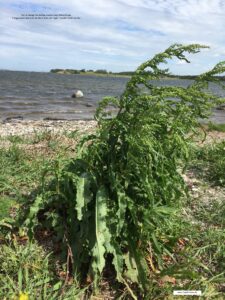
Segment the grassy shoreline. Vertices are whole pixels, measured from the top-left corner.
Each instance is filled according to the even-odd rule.
[[[24,273],[20,275],[23,279],[23,290],[30,295],[30,299],[38,299],[45,289],[46,295],[44,299],[74,299],[74,295],[79,299],[97,299],[92,296],[88,287],[84,290],[78,284],[75,278],[66,279],[65,261],[58,257],[57,250],[58,244],[54,244],[51,233],[43,230],[39,232],[36,241],[28,243],[26,233],[20,232],[9,235],[6,225],[10,227],[10,223],[17,218],[19,209],[27,209],[36,192],[41,186],[44,172],[48,172],[47,183],[55,177],[56,168],[62,169],[70,159],[75,156],[77,143],[83,134],[94,130],[88,123],[80,123],[80,129],[55,131],[44,129],[23,135],[9,134],[1,138],[0,143],[1,170],[0,177],[0,211],[1,229],[0,240],[3,247],[0,251],[0,261],[4,259],[4,267],[14,284],[14,288],[6,287],[6,282],[2,280],[0,286],[2,291],[8,295],[17,294],[20,288],[18,278],[21,268],[20,261],[30,259],[38,266],[39,271],[28,267],[29,278],[25,280]],[[200,289],[204,291],[205,295],[211,299],[222,299],[224,274],[221,268],[224,250],[223,242],[225,225],[222,215],[224,210],[225,192],[224,188],[214,184],[207,176],[207,170],[205,170],[207,153],[197,146],[193,159],[184,177],[189,190],[190,198],[183,200],[183,206],[179,213],[186,220],[182,223],[179,215],[175,216],[165,235],[177,237],[177,241],[171,250],[175,260],[174,262],[168,255],[164,257],[165,261],[175,272],[165,276],[162,272],[158,273],[156,262],[152,261],[155,270],[152,274],[153,285],[151,290],[154,297],[161,295],[159,299],[174,299],[170,297],[175,286],[184,289]],[[118,286],[112,288],[108,276],[101,279],[99,299],[115,299],[120,296],[124,299],[129,299],[126,290]],[[219,143],[225,141],[225,134],[214,130],[209,132],[210,137],[205,147],[209,144],[213,150],[212,140],[220,135],[221,139]],[[41,289],[37,282],[31,282],[34,275],[41,283]],[[19,262],[12,268],[12,261],[14,259]],[[49,281],[42,280],[43,276],[48,276]],[[212,162],[208,161],[208,168],[212,167]],[[40,262],[39,257],[48,257]],[[30,287],[33,283],[34,288],[32,292]],[[49,252],[53,252],[50,257],[48,258]],[[199,271],[201,276],[196,276]],[[7,253],[7,260],[4,254]]]

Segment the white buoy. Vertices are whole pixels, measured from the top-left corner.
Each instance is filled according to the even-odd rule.
[[[84,96],[83,92],[81,90],[77,90],[73,93],[72,97],[75,98],[80,98]]]

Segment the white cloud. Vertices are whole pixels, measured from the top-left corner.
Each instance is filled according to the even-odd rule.
[[[225,51],[225,43],[222,31],[225,26],[225,1],[217,0],[109,0],[86,0],[80,1],[62,0],[27,0],[21,1],[9,0],[4,5],[0,3],[0,68],[18,68],[23,69],[46,70],[50,67],[65,66],[69,65],[75,68],[98,68],[103,63],[108,70],[132,70],[136,66],[156,53],[163,50],[173,43],[186,43],[195,42],[210,45],[212,50],[193,58],[195,73],[205,70],[205,66],[212,65],[218,60],[224,59]],[[30,13],[32,10],[45,13],[69,13],[74,16],[79,16],[81,20],[44,20],[40,21],[30,20],[11,20],[12,16],[25,12]],[[174,72],[187,73],[192,73],[190,65],[176,63],[172,64]],[[34,61],[33,57],[42,57],[42,59]],[[202,61],[198,65],[197,61]]]

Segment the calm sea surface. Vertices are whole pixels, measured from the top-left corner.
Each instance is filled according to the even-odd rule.
[[[98,102],[105,96],[119,96],[123,91],[128,80],[127,78],[121,78],[73,75],[66,75],[49,73],[33,72],[0,71],[0,119],[3,120],[7,118],[22,116],[25,119],[42,119],[46,118],[63,119],[92,119]],[[170,85],[187,86],[192,81],[186,80],[169,79],[171,80],[162,81],[160,84],[165,85]],[[225,111],[215,110],[212,119],[218,123],[225,123]],[[70,97],[76,88],[82,90],[85,97],[75,99]],[[221,91],[216,86],[211,88],[218,94],[225,97],[225,91]]]

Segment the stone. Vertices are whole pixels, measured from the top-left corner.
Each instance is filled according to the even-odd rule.
[[[77,90],[72,94],[72,98],[79,98],[84,97],[84,95],[82,91],[81,90]]]

